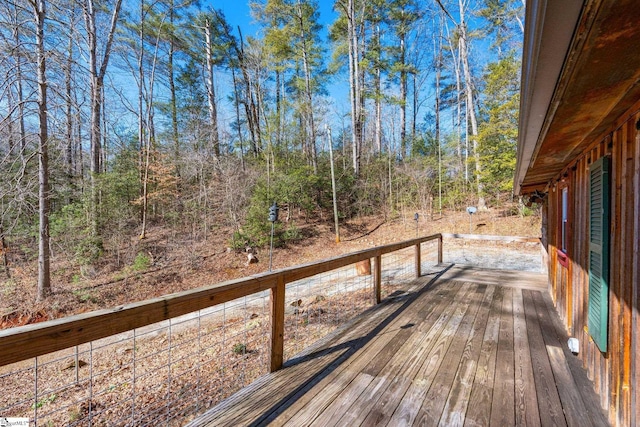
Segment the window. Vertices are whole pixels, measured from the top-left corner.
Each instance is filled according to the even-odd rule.
[[[561,250],[567,255],[568,239],[568,205],[569,201],[568,194],[568,187],[563,187],[561,195]]]
[[[610,204],[610,179],[609,175],[610,165],[610,157],[604,157],[599,159],[591,165],[589,180],[590,184],[589,195],[589,274],[588,327],[589,333],[602,353],[607,351],[608,332],[609,270],[609,240]]]
[[[570,219],[570,205],[569,187],[566,180],[562,180],[559,185],[559,190],[558,201],[559,207],[557,215],[558,215],[557,242],[557,259],[560,264],[566,268],[568,268],[569,259],[568,258],[570,242],[570,230],[571,226]]]

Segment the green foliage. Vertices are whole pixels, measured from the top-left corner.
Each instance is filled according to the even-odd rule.
[[[146,270],[150,267],[151,263],[150,257],[145,254],[141,252],[139,252],[136,256],[133,263],[131,267],[134,272],[141,272]]]
[[[230,247],[235,250],[240,250],[245,248],[251,245],[251,241],[250,238],[239,231],[235,231],[232,236],[229,242]]]
[[[99,227],[102,232],[102,236],[94,236],[91,232],[90,214],[91,210],[91,201],[88,195],[64,206],[50,214],[50,233],[52,238],[66,251],[73,255],[80,264],[90,264],[98,260],[105,253],[104,240],[116,235],[126,234],[136,225],[137,209],[132,203],[139,195],[139,183],[134,151],[124,149],[115,159],[112,171],[101,174],[98,178],[98,189],[100,196]]]
[[[383,157],[379,157],[369,163],[361,166],[360,175],[358,180],[353,175],[345,177],[348,183],[352,185],[352,190],[345,194],[341,194],[341,198],[340,206],[347,217],[358,215],[367,215],[378,214],[387,201],[388,187],[387,159]]]
[[[519,44],[522,29],[516,27],[524,22],[524,4],[518,0],[484,0],[484,7],[479,10],[477,14],[486,20],[488,24],[486,30],[494,35],[493,47],[497,48],[499,52],[503,50],[507,51],[515,45]]]
[[[531,207],[527,207],[527,206],[523,204],[518,207],[519,215],[523,217],[528,217],[533,216],[537,214],[537,210]]]
[[[52,213],[50,217],[50,236],[57,241],[62,248],[71,253],[75,257],[76,261],[82,265],[90,264],[98,259],[103,253],[102,240],[91,235],[89,220],[89,202],[86,198],[82,200],[63,206],[61,210]]]
[[[53,393],[49,395],[37,401],[37,402],[31,405],[32,409],[39,409],[43,407],[43,406],[53,402],[58,398],[57,394]]]
[[[79,289],[81,290],[76,290],[72,291],[72,294],[77,298],[79,302],[84,303],[89,302],[96,303],[98,302],[98,298],[89,290],[85,289]]]
[[[246,354],[247,350],[247,348],[246,344],[242,343],[238,343],[233,346],[233,353],[237,355],[241,355]]]
[[[275,200],[281,208],[280,212],[279,221],[274,224],[274,246],[279,247],[285,245],[287,241],[299,239],[299,232],[291,225],[285,226],[283,222],[287,214],[295,210],[299,210],[309,217],[320,206],[323,187],[323,182],[308,165],[293,167],[288,173],[278,172],[268,181],[264,179],[260,180],[255,187],[249,204],[246,221],[241,231],[237,231],[232,238],[230,243],[231,247],[238,249],[247,245],[264,246],[270,243],[271,224],[268,220],[269,208]]]
[[[295,226],[295,224],[290,224],[282,233],[282,240],[286,242],[296,242],[302,240],[303,236],[298,227]]]
[[[513,54],[489,65],[485,77],[485,93],[486,99],[484,113],[488,119],[480,125],[479,138],[481,160],[483,168],[481,178],[489,195],[503,192],[511,192],[513,187],[513,179],[515,168],[518,125],[519,97],[519,77],[520,63]]]

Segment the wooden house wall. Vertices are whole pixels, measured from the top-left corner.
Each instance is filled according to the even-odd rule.
[[[575,160],[550,184],[546,205],[546,211],[550,290],[559,313],[570,335],[580,340],[579,356],[601,399],[602,406],[608,411],[612,425],[640,425],[640,387],[639,372],[640,354],[639,335],[640,327],[638,286],[640,265],[640,130],[640,102],[616,123],[609,132],[593,144]],[[608,351],[603,355],[589,336],[587,324],[589,282],[588,278],[589,236],[589,165],[604,155],[611,155],[611,220]],[[560,190],[563,185],[569,185],[570,244],[568,251],[569,262],[567,268],[559,264],[558,256],[561,204]]]

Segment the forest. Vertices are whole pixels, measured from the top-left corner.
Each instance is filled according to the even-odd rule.
[[[333,223],[334,205],[339,222],[372,214],[387,219],[407,210],[433,215],[474,205],[481,209],[513,203],[512,181],[516,155],[524,0],[335,0],[331,21],[321,14],[319,0],[258,0],[250,2],[247,26],[233,25],[214,1],[176,0],[7,0],[0,3],[0,271],[9,280],[15,265],[37,262],[37,297],[44,300],[51,293],[52,256],[86,267],[105,260],[121,266],[123,246],[132,239],[145,240],[151,227],[162,227],[185,241],[202,241],[222,231],[230,248],[269,245],[269,207],[276,201],[280,208],[275,237],[275,246],[303,238],[297,224],[313,217]]]

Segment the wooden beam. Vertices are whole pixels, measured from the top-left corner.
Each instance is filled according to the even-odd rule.
[[[637,425],[640,421],[640,359],[640,311],[640,237],[640,129],[640,114],[636,113],[634,120],[636,131],[634,135],[634,154],[633,185],[633,203],[632,212],[634,213],[633,226],[634,231],[632,252],[633,256],[631,268],[632,272],[632,281],[631,279],[633,309],[632,320],[632,328],[631,343],[634,356],[631,361],[631,379],[633,392],[631,398],[631,406],[633,409],[631,416],[631,425]]]
[[[382,257],[379,255],[374,258],[375,262],[374,263],[374,288],[376,304],[379,304],[381,301],[381,288],[382,266]]]
[[[0,366],[2,366],[107,337],[227,302],[245,296],[267,290],[275,285],[272,275],[261,277],[252,277],[223,283],[215,286],[182,292],[113,308],[101,310],[49,321],[0,331]]]
[[[421,244],[419,243],[415,245],[415,277],[418,278],[421,276]]]
[[[442,238],[453,239],[478,240],[483,241],[498,241],[506,243],[540,243],[540,237],[531,237],[509,236],[488,235],[466,234],[459,234],[443,233]]]
[[[270,373],[278,370],[283,366],[284,348],[284,328],[285,306],[285,285],[284,278],[280,276],[275,287],[271,288],[270,302],[271,306],[271,345],[270,368]]]

